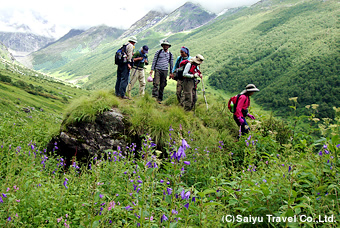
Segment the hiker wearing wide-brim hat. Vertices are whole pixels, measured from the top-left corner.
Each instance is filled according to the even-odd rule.
[[[163,40],[161,43],[161,45],[162,47],[166,45],[169,46],[170,49],[171,45],[168,40]]]
[[[129,80],[129,74],[133,64],[132,63],[132,59],[134,46],[137,42],[137,38],[133,36],[131,36],[126,44],[122,46],[126,48],[124,52],[123,57],[127,61],[123,63],[119,65],[118,64],[117,73],[117,79],[115,87],[115,95],[124,99],[130,99],[125,95]]]
[[[203,63],[204,59],[205,58],[201,55],[199,54],[194,57],[190,59],[190,63],[191,62],[195,63],[199,65]]]
[[[248,117],[252,119],[255,119],[255,117],[247,112],[250,105],[250,96],[251,96],[256,92],[261,91],[253,84],[248,84],[245,88],[238,96],[237,103],[233,105],[235,105],[236,106],[234,114],[234,119],[237,124],[240,128],[242,134],[246,134],[248,133],[250,129],[245,118]]]
[[[245,90],[242,91],[241,94],[246,94],[248,92],[257,92],[260,90],[253,84],[248,84],[245,89]]]
[[[128,42],[132,42],[136,44],[137,42],[137,38],[135,36],[131,36],[130,38],[129,36]]]
[[[202,75],[199,69],[199,65],[203,63],[204,59],[205,58],[201,55],[199,54],[192,58],[188,61],[182,61],[181,64],[185,64],[185,66],[183,72],[183,82],[182,84],[183,88],[184,100],[183,104],[186,111],[189,111],[193,109],[197,100],[197,94],[196,89],[199,82],[198,78],[202,79]]]
[[[153,85],[152,96],[157,99],[157,100],[159,104],[163,100],[163,96],[164,88],[166,87],[167,83],[167,77],[169,69],[170,67],[170,77],[173,77],[173,57],[172,53],[168,50],[171,46],[171,45],[168,40],[163,40],[161,43],[162,49],[156,51],[153,61],[150,73],[151,77],[154,71],[155,72],[153,81]]]

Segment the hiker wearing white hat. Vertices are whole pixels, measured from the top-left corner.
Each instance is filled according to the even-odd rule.
[[[251,116],[248,112],[248,109],[250,105],[250,98],[254,93],[259,91],[259,89],[253,84],[248,84],[245,89],[238,96],[237,101],[235,105],[236,106],[234,114],[234,119],[237,124],[241,129],[241,132],[243,135],[248,133],[250,129],[247,123],[246,118],[247,116],[252,119],[256,119],[255,118],[252,114]]]
[[[115,87],[115,95],[124,99],[130,99],[125,95],[127,86],[129,81],[129,74],[130,70],[132,67],[132,59],[133,51],[135,43],[137,43],[137,38],[133,36],[132,36],[128,39],[128,43],[124,44],[126,50],[123,56],[126,60],[126,62],[124,62],[118,65],[117,72],[117,79]]]
[[[161,45],[163,49],[156,51],[153,61],[150,73],[150,77],[155,71],[154,75],[153,84],[152,96],[156,98],[159,104],[163,100],[163,96],[164,88],[166,87],[167,83],[167,77],[170,67],[170,77],[173,77],[173,57],[172,53],[168,50],[171,46],[171,45],[168,40],[163,40],[161,44]]]

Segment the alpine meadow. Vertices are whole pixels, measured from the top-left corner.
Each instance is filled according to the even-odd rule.
[[[169,13],[152,10],[126,30],[102,25],[83,30],[73,29],[59,39],[26,33],[0,31],[0,209],[0,227],[236,227],[338,227],[340,219],[340,47],[340,2],[336,0],[262,0],[250,6],[228,9],[217,15],[194,3],[188,2]],[[134,48],[135,53],[147,44],[149,65],[145,66],[145,79],[149,76],[155,53],[162,48],[160,44],[165,40],[171,43],[170,51],[176,61],[182,46],[189,48],[191,57],[202,55],[204,60],[199,69],[203,76],[197,86],[197,101],[192,111],[185,111],[176,98],[176,81],[168,78],[163,101],[159,104],[152,95],[153,83],[146,82],[145,96],[139,96],[138,84],[134,86],[130,100],[115,96],[117,69],[114,60],[116,51],[133,36],[138,40]],[[235,122],[235,114],[228,110],[228,99],[240,93],[249,84],[254,84],[260,90],[252,96],[247,120],[250,130],[248,134],[242,134],[241,129]]]

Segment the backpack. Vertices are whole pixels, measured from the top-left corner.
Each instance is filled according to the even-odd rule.
[[[235,113],[239,98],[241,95],[242,94],[237,94],[239,95],[236,95],[230,98],[228,102],[228,109],[231,111],[229,112]]]
[[[180,63],[180,67],[175,69],[174,73],[173,71],[174,75],[174,80],[183,80],[183,72],[186,65],[189,61],[187,60],[182,60]]]
[[[127,45],[126,44],[124,45],[118,49],[116,53],[115,54],[115,63],[116,65],[120,65],[127,62],[126,47]]]

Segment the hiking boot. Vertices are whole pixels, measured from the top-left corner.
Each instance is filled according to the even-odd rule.
[[[157,104],[162,104],[162,102],[160,101],[156,101],[159,103]]]
[[[130,98],[126,96],[123,96],[120,98],[125,99],[131,100],[130,99]]]

